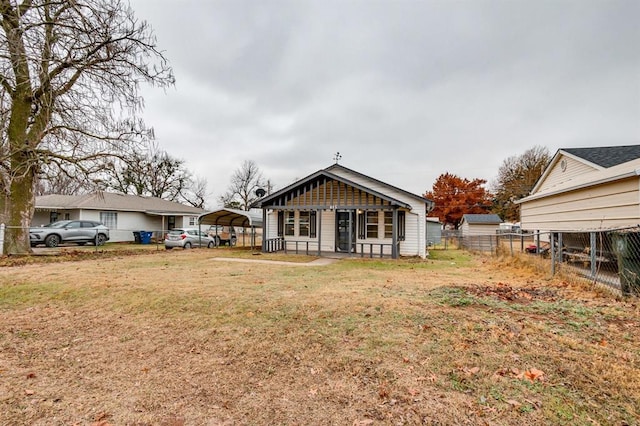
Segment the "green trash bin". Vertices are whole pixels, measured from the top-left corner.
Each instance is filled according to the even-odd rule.
[[[618,273],[620,280],[622,295],[627,295],[631,294],[640,295],[640,233],[636,232],[620,232],[612,234],[612,248],[617,257],[618,269]]]

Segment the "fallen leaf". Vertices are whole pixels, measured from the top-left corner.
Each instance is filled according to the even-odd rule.
[[[536,380],[542,381],[543,380],[544,372],[540,370],[535,368],[530,368],[532,369],[528,370],[524,373],[524,377],[532,382]]]

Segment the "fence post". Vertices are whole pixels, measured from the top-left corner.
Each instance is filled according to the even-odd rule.
[[[552,231],[550,234],[550,238],[551,268],[551,273],[553,277],[555,274],[555,269],[556,255],[555,241],[554,234]]]
[[[0,225],[0,255],[4,255],[4,246],[5,228],[5,224],[3,223],[1,224]]]
[[[590,260],[591,278],[595,279],[596,277],[596,262],[597,248],[596,233],[594,232],[590,232]]]

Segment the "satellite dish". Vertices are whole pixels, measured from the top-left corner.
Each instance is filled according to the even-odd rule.
[[[259,188],[257,190],[256,188],[255,194],[259,197],[263,197],[266,193],[265,189]]]

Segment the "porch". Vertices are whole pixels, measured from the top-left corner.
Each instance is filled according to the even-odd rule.
[[[265,240],[263,246],[263,252],[269,253],[280,252],[297,254],[314,255],[321,257],[338,258],[354,258],[352,257],[370,258],[379,257],[377,258],[393,257],[393,243],[375,242],[356,242],[354,251],[322,251],[320,241],[286,239],[282,236]],[[400,253],[400,242],[396,242],[397,246],[395,252]]]

